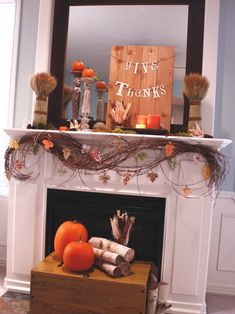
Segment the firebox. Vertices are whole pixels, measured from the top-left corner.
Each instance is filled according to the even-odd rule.
[[[161,270],[163,243],[165,209],[165,198],[157,198],[153,197],[99,193],[52,189],[48,189],[47,194],[46,234],[45,249],[45,254],[47,255],[54,250],[53,245],[54,236],[57,229],[61,223],[67,220],[76,220],[84,224],[88,228],[89,238],[93,236],[104,237],[108,239],[113,239],[112,234],[110,220],[119,209],[122,212],[126,212],[130,215],[135,217],[135,222],[128,246],[135,250],[135,259],[154,262],[158,269],[160,279]]]

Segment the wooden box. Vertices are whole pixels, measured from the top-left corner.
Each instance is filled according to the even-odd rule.
[[[128,277],[114,278],[110,277],[98,269],[94,268],[88,273],[84,274],[71,272],[60,266],[60,262],[53,252],[31,270],[30,314],[54,314],[66,313],[73,314],[99,314],[108,313],[145,314],[147,291],[147,283],[150,270],[150,263],[140,262],[133,262],[131,273]]]

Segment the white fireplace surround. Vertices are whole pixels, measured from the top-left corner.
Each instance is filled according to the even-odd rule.
[[[190,198],[186,198],[175,192],[161,170],[158,170],[159,178],[153,183],[144,176],[138,177],[138,182],[134,178],[125,186],[116,172],[110,172],[111,179],[109,184],[102,184],[96,175],[83,176],[84,184],[79,177],[71,177],[68,169],[62,168],[59,163],[55,171],[53,165],[55,161],[51,155],[43,152],[37,163],[34,164],[34,171],[39,174],[35,180],[29,180],[22,182],[11,180],[10,185],[8,220],[7,272],[5,280],[7,290],[29,293],[30,289],[30,271],[34,265],[44,257],[45,243],[46,211],[47,189],[64,189],[68,190],[133,195],[137,196],[164,197],[166,200],[161,280],[170,283],[170,292],[168,302],[173,305],[169,313],[176,313],[199,314],[206,313],[205,299],[211,228],[212,219],[213,199],[211,195],[200,198],[193,192]],[[162,165],[168,177],[175,182],[181,182],[183,173],[184,182],[200,181],[201,177],[201,169],[203,162],[196,163],[188,156],[183,155],[177,160],[180,164],[179,169],[172,170],[166,165]],[[231,140],[207,139],[202,138],[195,141],[212,146],[219,150],[229,144]],[[10,138],[18,138],[28,132],[40,132],[40,130],[23,130],[11,129],[6,131]],[[73,136],[88,143],[91,135],[89,132],[68,132]],[[153,136],[133,135],[125,135],[129,140]],[[109,134],[94,134],[100,138],[110,136]],[[187,138],[176,138],[186,142]],[[174,138],[168,136],[169,140]]]

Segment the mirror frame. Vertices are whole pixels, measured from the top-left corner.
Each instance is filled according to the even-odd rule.
[[[67,42],[69,15],[70,6],[75,6],[124,5],[188,5],[188,26],[187,41],[186,64],[186,74],[193,73],[202,73],[203,46],[204,28],[205,0],[116,0],[103,0],[55,0],[52,39],[50,72],[57,78],[58,82],[57,87],[49,97],[48,108],[48,123],[51,123],[55,125],[61,120],[62,112],[63,83],[64,79],[64,72]],[[174,124],[171,125],[171,132],[183,132],[188,130],[189,103],[186,97],[184,97],[184,110],[183,123],[182,125]]]

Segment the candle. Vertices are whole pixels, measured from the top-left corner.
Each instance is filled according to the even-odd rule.
[[[60,126],[59,129],[61,131],[68,131],[70,129],[66,126]]]
[[[139,124],[146,124],[147,122],[147,115],[137,115],[136,118],[136,123]]]
[[[147,128],[160,129],[160,115],[156,114],[157,115],[148,115],[147,120],[147,124],[146,122]]]
[[[146,124],[144,123],[137,123],[136,126],[136,128],[140,128],[138,129],[142,128],[146,128]]]

